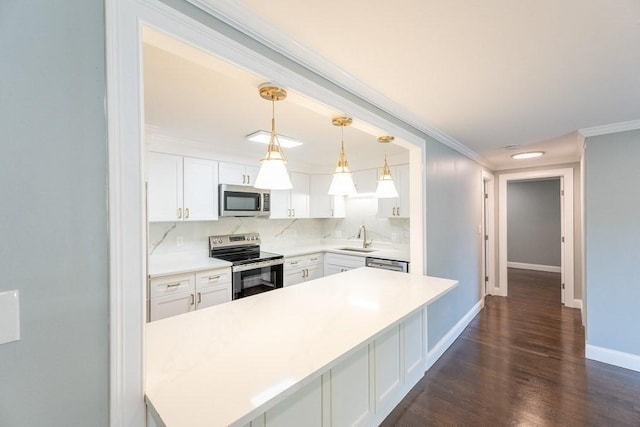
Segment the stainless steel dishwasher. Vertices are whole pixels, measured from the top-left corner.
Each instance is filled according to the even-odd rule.
[[[371,257],[366,257],[366,266],[369,267],[408,273],[409,268],[409,262],[379,258]]]

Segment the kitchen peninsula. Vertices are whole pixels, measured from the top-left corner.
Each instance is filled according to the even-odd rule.
[[[457,281],[367,268],[360,268],[297,285],[146,324],[146,400],[150,415],[150,425],[171,427],[228,426],[310,426],[375,425],[383,419],[423,375],[426,367],[427,337],[426,312],[429,304],[456,286]]]

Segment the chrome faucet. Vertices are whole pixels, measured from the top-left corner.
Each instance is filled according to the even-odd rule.
[[[371,246],[372,242],[372,240],[367,241],[367,231],[365,225],[361,225],[358,232],[357,237],[358,239],[361,238],[363,239],[363,248],[367,248]]]

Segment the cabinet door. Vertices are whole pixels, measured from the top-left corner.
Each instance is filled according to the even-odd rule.
[[[410,179],[409,164],[404,165],[400,165],[396,167],[396,176],[398,176],[398,182],[396,186],[399,196],[397,202],[396,217],[405,218],[409,218],[410,210]]]
[[[147,175],[148,221],[180,221],[183,217],[183,161],[182,157],[168,154],[149,152],[147,158]]]
[[[296,218],[309,218],[309,174],[291,173],[291,179],[293,187],[291,190],[291,199],[290,206],[292,210],[292,216]]]
[[[244,165],[231,163],[220,162],[218,174],[219,178],[219,183],[223,184],[238,185],[249,185],[248,183],[247,176]]]
[[[332,179],[332,175],[311,175],[309,181],[309,217],[314,218],[328,218],[332,217],[332,196],[328,195],[328,190]]]
[[[304,282],[303,273],[304,270],[301,268],[297,268],[299,269],[290,270],[284,273],[284,286],[290,286],[298,284]]]
[[[210,160],[184,157],[184,212],[183,216],[185,221],[212,220],[218,220],[218,205],[217,188],[218,166],[217,162]]]
[[[376,192],[377,186],[377,173],[376,169],[369,169],[357,171],[353,173],[354,184],[356,188],[358,194],[371,194]]]
[[[150,299],[150,307],[149,320],[153,321],[189,312],[195,309],[195,294],[190,292]]]
[[[313,265],[309,265],[306,269],[307,273],[305,279],[307,281],[312,280],[323,277],[323,268],[322,264],[317,264]]]
[[[290,200],[290,190],[272,190],[270,198],[270,207],[271,211],[270,216],[271,219],[287,218],[291,217]]]
[[[343,267],[338,265],[330,264],[326,264],[324,270],[324,276],[327,276],[339,273],[345,271]]]
[[[232,295],[231,284],[229,283],[223,285],[210,287],[206,288],[198,289],[196,293],[196,309],[202,309],[227,302],[232,300]]]
[[[248,185],[253,186],[255,182],[256,178],[258,174],[259,168],[260,167],[256,166],[245,165],[245,176],[247,184]]]

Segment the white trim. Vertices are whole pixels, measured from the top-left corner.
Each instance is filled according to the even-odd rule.
[[[240,2],[233,0],[187,0],[194,5],[233,27],[238,29],[268,47],[282,54],[291,60],[298,63],[332,83],[354,94],[395,117],[402,118],[404,122],[484,166],[489,167],[485,160],[477,153],[459,141],[433,126],[426,123],[424,119],[416,115],[329,61],[317,53],[293,39],[274,25],[254,12],[247,6]]]
[[[562,211],[563,215],[562,230],[565,240],[562,249],[562,260],[563,278],[565,285],[563,296],[563,303],[568,307],[572,307],[574,299],[574,216],[573,195],[574,191],[573,178],[573,168],[518,172],[499,175],[499,225],[498,229],[499,239],[499,281],[495,295],[508,296],[507,251],[507,235],[508,231],[507,224],[507,182],[512,181],[531,180],[545,178],[561,177],[564,194],[562,198]]]
[[[412,195],[423,194],[422,204],[415,196],[411,201],[411,217],[425,218],[425,140],[397,123],[337,94],[318,83],[308,79],[263,56],[251,49],[155,0],[106,0],[107,88],[109,170],[110,298],[110,426],[136,426],[144,424],[145,412],[143,397],[144,371],[144,349],[143,344],[146,291],[146,234],[143,191],[144,177],[144,122],[141,92],[142,83],[140,62],[141,27],[147,25],[194,45],[216,56],[261,75],[341,111],[382,128],[408,142],[404,147],[410,150],[411,175],[416,185],[412,185]],[[422,244],[412,243],[410,261],[417,272],[426,270],[426,229],[424,221],[411,221],[411,235],[422,235]],[[414,173],[414,165],[420,166]]]
[[[574,299],[573,302],[573,307],[581,310],[582,312],[583,308],[583,303],[582,299]]]
[[[512,268],[530,270],[557,273],[561,273],[561,266],[556,266],[542,265],[526,263],[514,262],[507,262],[507,267]]]
[[[426,370],[430,369],[435,363],[455,341],[474,318],[484,307],[484,298],[482,298],[465,314],[433,348],[427,355],[426,366]]]
[[[495,214],[494,175],[482,169],[481,176],[481,194],[482,216],[481,220],[482,236],[481,234],[482,250],[481,280],[482,296],[495,293],[495,286],[496,282],[495,277],[495,263],[496,259],[495,244]],[[484,183],[487,183],[487,188],[486,211],[485,211],[484,188]],[[488,240],[486,246],[484,243],[484,235],[488,236]],[[488,282],[483,280],[488,275]]]
[[[640,355],[632,354],[597,346],[586,344],[585,349],[585,357],[588,359],[594,360],[616,366],[640,372]]]
[[[579,131],[580,134],[585,137],[589,137],[610,134],[620,132],[640,129],[640,120],[633,120],[631,121],[623,122],[581,129]]]

